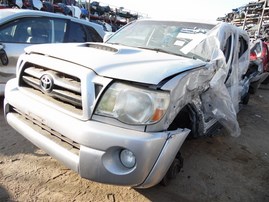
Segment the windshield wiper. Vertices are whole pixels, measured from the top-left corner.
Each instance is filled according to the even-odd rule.
[[[148,50],[150,50],[158,52],[162,52],[169,53],[168,51],[163,50],[159,48],[155,48],[145,47],[138,46],[137,48]]]
[[[160,52],[174,55],[179,56],[190,58],[193,58],[189,56],[182,53],[177,53],[173,52],[158,48],[154,48],[144,47],[136,47],[139,48],[148,50],[157,51],[155,52]]]

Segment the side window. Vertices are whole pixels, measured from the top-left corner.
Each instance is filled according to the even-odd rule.
[[[228,73],[226,78],[225,83],[229,82],[228,80],[230,77],[232,70],[233,57],[233,53],[232,49],[234,45],[233,38],[234,40],[234,35],[230,35],[225,42],[224,49],[223,47],[223,51],[225,58],[226,62],[229,66],[228,69],[229,67]]]
[[[93,27],[87,26],[85,26],[86,32],[87,30],[88,40],[90,42],[103,42],[103,39],[102,38]]]
[[[7,42],[11,43],[13,42],[14,30],[16,30],[16,24],[12,24],[14,23],[10,24],[4,26],[0,28],[0,42]]]
[[[70,21],[68,33],[68,37],[66,42],[86,42],[87,40],[87,35],[84,28],[81,24]]]
[[[226,59],[226,62],[228,62],[230,58],[231,54],[232,40],[232,36],[233,35],[229,36],[225,43],[223,50],[224,55]]]
[[[67,20],[59,19],[53,19],[53,23],[54,37],[54,42],[57,43],[63,43],[65,41],[65,37],[67,32]]]
[[[50,31],[51,29],[50,20],[45,18],[24,18],[12,22],[3,26],[0,30],[0,38],[1,42],[20,43],[27,43],[31,44],[44,43],[50,43],[51,39],[51,35]]]
[[[34,44],[47,43],[51,43],[51,21],[47,18],[33,18],[33,19],[29,21],[29,25],[27,29],[29,36],[27,42],[28,43]]]
[[[27,41],[30,36],[29,32],[29,28],[31,24],[31,22],[30,24],[31,19],[21,19],[14,21],[5,25],[1,27],[0,32],[1,42],[18,43],[28,43]]]
[[[239,51],[239,59],[248,49],[248,44],[246,40],[241,36],[239,38],[239,46],[240,44]]]

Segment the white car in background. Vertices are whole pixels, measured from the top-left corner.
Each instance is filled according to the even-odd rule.
[[[85,42],[102,42],[105,33],[102,27],[98,24],[68,16],[40,11],[21,9],[1,9],[0,16],[0,95],[3,95],[5,83],[10,79],[15,77],[15,69],[18,57],[24,52],[24,48],[34,44],[49,43]]]

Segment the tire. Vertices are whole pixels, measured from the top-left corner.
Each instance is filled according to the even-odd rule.
[[[165,186],[169,185],[171,180],[176,178],[177,175],[180,171],[183,166],[183,159],[180,153],[179,153],[174,160],[171,165],[164,177],[161,181],[160,184],[164,186]]]
[[[264,84],[268,84],[269,82],[269,76],[267,76],[267,78],[261,83]]]
[[[242,104],[247,105],[249,101],[250,95],[248,92],[242,99],[241,102]]]

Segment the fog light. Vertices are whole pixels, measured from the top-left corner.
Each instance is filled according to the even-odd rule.
[[[121,163],[126,167],[129,168],[133,168],[135,166],[136,160],[136,159],[133,153],[130,151],[126,149],[125,149],[121,151],[120,156]]]

